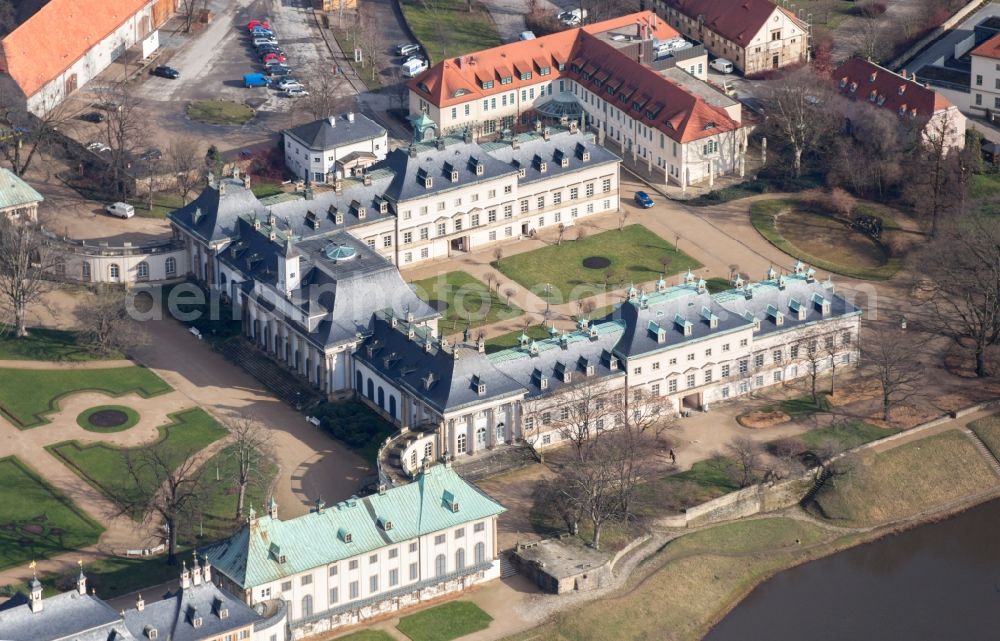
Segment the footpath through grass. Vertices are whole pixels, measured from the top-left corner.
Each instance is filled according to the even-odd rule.
[[[82,445],[76,440],[51,445],[46,448],[67,463],[71,468],[97,489],[110,498],[135,491],[126,475],[126,462],[130,449],[113,447],[104,443]],[[193,408],[170,415],[173,422],[159,428],[161,440],[174,469],[189,457],[226,435],[226,430],[201,408]],[[132,514],[133,518],[139,519],[142,514]]]
[[[413,641],[450,641],[487,628],[493,619],[475,604],[467,601],[452,601],[402,618],[396,628]]]
[[[898,257],[887,257],[886,262],[879,266],[860,266],[854,263],[848,253],[836,260],[830,257],[823,257],[812,254],[795,245],[781,233],[776,224],[776,217],[784,212],[808,209],[807,204],[797,199],[776,199],[753,202],[750,207],[750,222],[764,238],[783,252],[816,268],[855,278],[867,280],[886,280],[893,277],[902,266],[902,260]],[[802,223],[815,225],[826,217],[830,223],[821,232],[812,232],[833,235],[841,234],[845,240],[852,234],[860,234],[833,218],[821,216],[817,214],[809,214],[809,222]],[[842,247],[843,243],[834,241],[829,244],[834,248]]]
[[[542,297],[545,283],[552,284],[553,290],[550,302],[554,305],[591,296],[632,283],[640,283],[656,280],[664,271],[664,260],[669,259],[666,270],[669,275],[701,267],[700,263],[641,225],[628,225],[621,230],[612,230],[588,236],[581,240],[565,240],[559,245],[554,245],[504,258],[491,264],[509,278]],[[586,258],[607,259],[598,267],[586,267],[583,263]]]
[[[79,338],[77,333],[71,331],[43,328],[29,328],[28,336],[19,338],[15,336],[11,327],[0,325],[0,361],[7,360],[70,361],[70,362],[122,358],[118,353],[106,355],[92,353],[83,345],[78,342]]]
[[[502,43],[496,27],[490,15],[480,3],[474,1],[470,13],[468,0],[399,0],[406,21],[420,42],[425,48],[432,65],[442,60],[497,46]]]
[[[447,305],[446,309],[440,310],[444,316],[438,322],[439,329],[447,333],[462,331],[471,323],[472,327],[497,321],[514,319],[522,315],[523,311],[515,305],[509,305],[484,283],[464,272],[455,271],[417,281],[411,283],[417,296],[428,302],[441,302]]]
[[[830,540],[833,536],[816,525],[788,518],[763,518],[720,525],[686,535],[672,541],[640,566],[637,575],[642,578],[621,596],[597,600],[562,612],[541,626],[509,638],[509,641],[545,640],[550,641],[644,641],[650,639],[662,641],[694,640],[702,637],[713,617],[728,604],[774,572],[808,558],[808,546]]]
[[[25,564],[35,559],[41,559],[89,546],[97,542],[103,528],[66,497],[48,484],[36,473],[15,457],[0,458],[0,569]]]
[[[1000,481],[969,437],[956,430],[950,430],[940,434],[904,444],[880,453],[849,457],[842,466],[843,474],[833,476],[816,495],[812,510],[839,525],[859,527],[883,524],[996,487]]]
[[[0,368],[0,410],[20,428],[34,427],[48,422],[44,415],[57,410],[59,398],[69,394],[86,391],[102,392],[115,397],[134,392],[145,398],[169,392],[173,389],[152,371],[140,366],[100,369],[44,370],[10,369]]]

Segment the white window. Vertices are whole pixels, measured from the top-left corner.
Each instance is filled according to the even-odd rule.
[[[338,588],[334,587],[329,590],[329,603],[334,604],[338,603],[339,599],[339,592]]]
[[[660,362],[657,361],[652,363],[652,370],[654,370],[655,371],[660,369]]]
[[[660,394],[660,384],[653,384],[651,387],[651,394],[654,396],[659,396]]]
[[[389,573],[389,586],[392,587],[398,585],[399,579],[399,573],[398,569],[391,569]]]
[[[414,581],[418,579],[419,575],[418,563],[415,562],[410,564],[409,569],[409,580]]]
[[[358,581],[352,581],[349,585],[349,596],[351,600],[359,598],[359,585]]]
[[[695,374],[689,374],[686,378],[687,387],[692,388],[696,386],[696,379]]]
[[[709,369],[708,369],[704,371],[704,380],[706,384],[712,382],[713,378],[713,370]]]
[[[724,378],[728,378],[730,375],[730,366],[729,364],[725,364],[721,366],[721,377]]]

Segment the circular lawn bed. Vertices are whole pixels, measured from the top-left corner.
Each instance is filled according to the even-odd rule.
[[[80,414],[77,418],[77,423],[85,430],[102,433],[106,433],[123,431],[132,427],[139,421],[139,414],[134,410],[128,407],[116,405],[105,405],[91,408]]]
[[[603,269],[608,267],[612,264],[609,258],[601,256],[590,256],[583,259],[582,262],[583,267],[590,269]]]

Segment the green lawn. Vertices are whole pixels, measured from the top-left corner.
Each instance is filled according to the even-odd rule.
[[[208,541],[219,539],[231,534],[236,525],[235,512],[238,499],[238,487],[233,480],[238,467],[237,461],[234,457],[235,446],[229,446],[216,454],[202,466],[202,478],[205,490],[199,503],[202,518],[198,524],[197,531],[198,537]],[[261,512],[266,503],[270,486],[277,472],[276,464],[270,463],[260,476],[248,487],[245,500],[244,511],[250,506]]]
[[[473,11],[469,13],[467,0],[400,0],[400,4],[406,20],[419,41],[425,48],[432,65],[442,60],[497,46],[502,43],[493,20],[483,6],[477,2],[473,4]]]
[[[524,330],[518,330],[487,339],[485,348],[487,353],[492,353],[520,345],[519,338],[524,332],[531,338],[537,340],[549,338],[550,335],[548,327],[543,325],[533,325]]]
[[[202,100],[189,103],[187,109],[188,118],[209,124],[222,125],[243,125],[254,117],[254,110],[247,105],[225,100]]]
[[[805,445],[812,450],[820,449],[827,442],[832,442],[836,445],[836,449],[841,451],[855,448],[866,443],[884,438],[898,432],[896,429],[878,427],[857,419],[852,419],[845,422],[840,422],[804,433],[800,438]]]
[[[102,443],[82,445],[77,441],[68,441],[48,446],[48,450],[66,462],[73,470],[103,493],[110,497],[128,491],[128,479],[125,473],[128,449],[118,448]],[[172,423],[160,427],[161,442],[166,442],[167,451],[173,466],[178,466],[188,457],[226,435],[227,431],[209,415],[198,407],[171,414]],[[135,513],[134,518],[142,516]]]
[[[280,183],[263,181],[260,181],[252,183],[251,188],[252,193],[259,199],[276,195],[284,192]]]
[[[1000,173],[989,173],[987,174],[975,174],[971,176],[969,191],[969,207],[971,212],[987,215],[1000,215]]]
[[[99,369],[47,370],[0,369],[0,410],[14,421],[15,425],[21,428],[33,427],[48,422],[44,415],[57,410],[59,398],[72,393],[84,391],[104,392],[112,396],[120,396],[134,391],[144,398],[172,391],[171,387],[150,370],[137,366],[126,367]]]
[[[411,615],[402,617],[397,627],[401,632],[414,641],[449,641],[487,628],[493,619],[475,604],[467,601],[452,601]]]
[[[641,225],[629,225],[620,230],[612,230],[588,236],[581,240],[573,240],[504,258],[498,263],[491,264],[509,278],[540,296],[544,296],[544,284],[551,284],[557,292],[553,292],[551,302],[557,304],[590,296],[631,283],[642,283],[658,279],[663,270],[662,258],[669,257],[668,273],[673,274],[700,267],[700,263],[682,252],[676,251],[672,245]],[[594,269],[583,267],[583,260],[589,257],[604,257],[611,261],[610,266]]]
[[[411,283],[417,296],[426,301],[444,301],[447,305],[447,309],[443,311],[444,315],[438,322],[439,329],[446,333],[461,332],[471,323],[472,327],[497,321],[515,319],[524,312],[514,305],[509,305],[496,295],[486,284],[464,272],[454,271],[437,276],[417,281]]]
[[[783,252],[816,268],[855,278],[867,280],[886,280],[893,277],[903,265],[900,257],[888,257],[884,263],[877,266],[856,264],[852,258],[853,254],[847,247],[847,240],[855,241],[860,246],[866,246],[870,242],[843,224],[827,216],[807,213],[808,205],[796,199],[777,199],[754,202],[750,207],[750,219],[752,224],[763,237]],[[789,210],[800,212],[809,219],[802,223],[808,228],[804,233],[815,240],[824,239],[828,241],[828,255],[824,257],[817,256],[795,245],[780,232],[776,223],[776,216]]]
[[[99,355],[91,352],[78,343],[78,335],[74,332],[63,330],[43,328],[29,328],[28,336],[20,338],[14,336],[12,328],[0,324],[0,360],[78,361],[86,361],[102,359],[121,358],[120,354]]]
[[[814,403],[811,395],[807,395],[802,397],[781,401],[777,406],[764,406],[761,411],[772,411],[779,410],[783,412],[793,419],[799,418],[821,412],[826,412],[831,408],[826,393],[818,393],[818,402]]]
[[[32,560],[45,558],[94,544],[103,531],[102,527],[15,457],[0,458],[0,568],[26,564]]]
[[[1000,415],[992,415],[969,423],[968,426],[983,442],[995,457],[1000,457]]]
[[[817,493],[812,508],[816,513],[836,523],[851,526],[873,526],[893,521],[994,488],[1000,481],[969,438],[955,429],[937,435],[910,442],[880,453],[864,455],[849,461],[843,474],[832,476]]]
[[[706,285],[709,293],[713,294],[729,290],[733,288],[733,286],[729,279],[720,277],[713,277],[706,279]]]
[[[148,195],[135,197],[128,200],[135,208],[136,215],[140,217],[155,218],[163,219],[170,212],[180,208],[184,203],[180,195],[174,193],[162,192],[158,192],[153,194],[153,205],[151,210]]]
[[[78,416],[76,420],[77,424],[85,430],[100,433],[110,433],[124,431],[136,425],[140,419],[138,412],[131,408],[126,406],[116,405],[102,405],[87,409]],[[127,417],[126,421],[119,425],[105,427],[95,424],[90,421],[90,417],[102,411],[116,411],[124,413]]]
[[[374,463],[378,449],[384,440],[395,431],[395,427],[361,402],[353,400],[332,402],[324,402],[312,412],[321,422],[320,428],[336,439],[340,440],[353,449],[368,462]]]

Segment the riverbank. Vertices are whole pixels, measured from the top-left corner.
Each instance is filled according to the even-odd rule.
[[[926,442],[948,432],[947,442],[969,438],[963,421],[948,429],[874,449],[850,465],[837,480],[848,499],[837,502],[842,506],[864,499],[864,493],[845,486],[851,473],[863,479],[857,486],[870,490],[870,481],[877,478],[902,490],[887,522],[868,524],[859,518],[825,519],[797,507],[741,520],[690,530],[660,532],[669,540],[642,560],[617,594],[564,610],[540,626],[513,636],[510,640],[553,639],[560,641],[599,641],[605,639],[665,639],[669,641],[693,641],[702,637],[760,584],[782,571],[930,522],[945,519],[991,499],[1000,498],[1000,479],[984,448],[976,448],[974,440],[963,444],[960,457],[953,450],[942,450],[937,442]],[[951,470],[950,481],[940,474],[923,482],[941,483],[944,477],[949,485],[925,497],[919,489],[927,469],[943,466]],[[890,473],[871,474],[878,469],[878,459],[887,455],[897,463]],[[984,458],[970,464],[969,450]],[[913,464],[913,454],[920,450],[920,464]],[[858,516],[848,508],[844,513]]]

